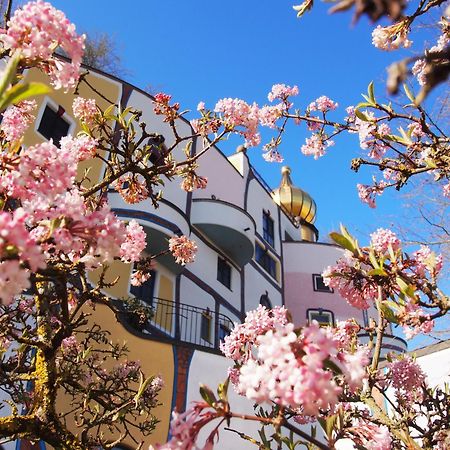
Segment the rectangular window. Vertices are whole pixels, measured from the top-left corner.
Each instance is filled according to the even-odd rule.
[[[37,131],[48,140],[52,139],[54,144],[58,146],[60,141],[62,137],[66,136],[69,132],[70,127],[70,123],[63,118],[64,113],[64,109],[60,106],[56,112],[50,105],[46,105]]]
[[[255,259],[261,267],[262,267],[276,280],[276,261],[268,254],[267,250],[263,249],[260,245],[256,244],[255,249]]]
[[[314,291],[332,293],[334,292],[334,290],[325,284],[323,278],[320,274],[313,274],[313,285]]]
[[[218,334],[219,341],[223,341],[227,335],[228,336],[231,332],[231,327],[222,323],[220,324],[219,325],[219,331],[218,329],[219,336]]]
[[[308,321],[311,322],[314,320],[318,322],[321,327],[332,326],[334,325],[334,321],[333,314],[331,311],[327,311],[320,309],[309,309],[307,313],[308,315]]]
[[[266,242],[273,247],[274,247],[274,222],[272,218],[270,216],[270,212],[268,211],[263,211],[263,237]]]
[[[227,287],[227,288],[231,289],[231,265],[227,263],[228,262],[224,259],[218,256],[217,273],[217,280]]]
[[[201,320],[201,326],[200,335],[201,339],[210,343],[211,343],[211,340],[212,316],[208,310],[207,311],[202,313]]]

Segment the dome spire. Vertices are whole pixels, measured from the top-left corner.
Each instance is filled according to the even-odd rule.
[[[273,197],[274,201],[293,217],[297,217],[310,224],[313,224],[316,216],[316,203],[308,193],[293,185],[290,175],[292,170],[287,166],[283,166],[281,170],[282,177],[281,182],[279,187],[273,191]]]

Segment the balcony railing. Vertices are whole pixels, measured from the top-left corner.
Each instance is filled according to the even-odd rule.
[[[150,319],[140,331],[159,340],[168,341],[175,343],[186,343],[201,349],[207,349],[219,352],[219,347],[220,341],[224,339],[234,327],[233,321],[225,315],[216,311],[170,300],[154,297],[149,301],[142,301],[152,310],[152,315]]]

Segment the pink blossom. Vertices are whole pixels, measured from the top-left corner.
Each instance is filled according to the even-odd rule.
[[[362,418],[355,419],[354,425],[351,429],[355,442],[368,450],[391,450],[392,446],[392,441],[389,430],[385,425],[376,425]]]
[[[379,25],[373,30],[372,35],[372,44],[376,47],[383,50],[394,50],[400,47],[408,48],[412,45],[412,41],[408,40],[408,29],[401,23],[385,27],[382,27]]]
[[[138,203],[148,198],[148,191],[144,180],[139,177],[141,176],[134,174],[127,174],[117,179],[113,186],[116,190],[127,203],[132,204]]]
[[[445,197],[450,198],[450,182],[448,183],[443,186],[443,190],[442,190],[444,198]]]
[[[151,277],[151,273],[149,272],[144,272],[139,270],[134,272],[133,272],[130,279],[130,284],[133,286],[139,286],[143,284],[145,282]]]
[[[197,111],[201,111],[205,110],[205,103],[202,101],[200,101],[197,106]]]
[[[74,87],[78,79],[84,47],[85,35],[78,36],[75,31],[75,27],[66,17],[63,12],[56,9],[51,5],[42,1],[34,1],[24,5],[21,9],[17,9],[8,24],[8,29],[0,35],[0,40],[3,41],[4,48],[13,50],[19,49],[23,57],[30,61],[37,61],[40,67],[48,73],[55,87],[68,89]],[[52,56],[56,47],[61,47],[69,57],[71,62],[67,63]]]
[[[172,412],[172,419],[170,425],[170,440],[165,444],[157,444],[156,447],[150,445],[149,450],[213,450],[214,438],[218,432],[215,428],[208,437],[203,447],[197,446],[197,440],[200,430],[207,424],[218,417],[216,411],[208,411],[209,405],[203,402],[195,402],[185,413],[179,413],[175,411]]]
[[[390,376],[393,388],[396,390],[397,395],[410,402],[421,399],[421,387],[425,382],[426,377],[421,368],[410,356],[407,355],[402,358],[394,361],[388,364],[388,368],[390,369]]]
[[[215,107],[214,111],[222,114],[222,121],[224,126],[227,130],[232,131],[241,135],[245,138],[245,142],[248,147],[257,146],[260,142],[261,139],[258,131],[259,117],[259,109],[256,103],[249,105],[245,101],[238,99],[225,98],[218,101]]]
[[[134,262],[139,261],[142,252],[145,248],[147,244],[146,241],[146,234],[142,226],[135,220],[131,220],[128,224],[126,228],[126,233],[125,239],[120,248],[120,256],[123,262]]]
[[[220,348],[226,357],[230,358],[238,362],[245,361],[248,356],[249,348],[255,343],[258,336],[279,325],[282,326],[288,323],[286,308],[277,306],[271,310],[269,310],[260,304],[257,309],[252,311],[247,312],[244,323],[236,325],[229,335],[225,337],[224,341],[220,343]]]
[[[309,104],[308,109],[311,111],[320,111],[324,113],[325,113],[331,110],[335,110],[338,106],[338,104],[327,97],[325,96],[321,96],[313,102]]]
[[[360,347],[353,353],[344,353],[341,358],[341,367],[346,380],[349,387],[350,391],[354,392],[361,387],[364,380],[367,379],[368,375],[366,368],[369,362],[369,351],[367,347]]]
[[[325,154],[325,150],[330,146],[334,145],[334,142],[323,135],[315,134],[306,139],[306,142],[301,148],[302,153],[306,155],[314,155],[314,159],[317,159]]]
[[[98,144],[97,140],[85,134],[82,134],[77,137],[67,136],[62,137],[60,141],[60,148],[63,152],[72,153],[76,155],[78,161],[82,161],[90,158],[96,155],[96,152]]]
[[[194,241],[188,239],[186,236],[183,235],[179,237],[175,236],[169,239],[169,249],[175,259],[176,263],[183,265],[194,262],[197,249],[197,246]]]
[[[359,309],[368,309],[372,303],[377,299],[378,295],[377,287],[366,279],[359,276],[357,269],[353,268],[356,262],[351,253],[346,251],[343,258],[339,259],[336,265],[327,267],[322,274],[325,284],[330,287],[337,290],[340,295],[351,305]]]
[[[358,195],[361,200],[366,203],[372,208],[376,208],[375,200],[375,196],[383,193],[386,183],[381,181],[381,182],[377,183],[373,186],[364,185],[360,184],[357,184]]]
[[[394,253],[395,252],[400,249],[400,241],[397,237],[395,233],[388,229],[379,228],[375,232],[370,234],[371,238],[371,244],[374,250],[380,254],[384,254],[388,252],[389,246],[393,249]]]
[[[23,101],[16,105],[13,105],[7,108],[3,115],[1,126],[1,130],[5,135],[5,139],[9,141],[16,141],[22,138],[31,122],[34,120],[34,116],[30,113],[35,109],[37,104],[34,100],[29,101]]]
[[[28,270],[22,268],[20,262],[17,260],[0,261],[0,299],[1,303],[7,304],[11,303],[14,297],[30,287],[29,274]]]
[[[270,148],[269,150],[262,154],[265,161],[270,162],[276,162],[280,163],[283,162],[284,159],[282,155],[274,148]]]
[[[75,117],[89,125],[93,124],[97,111],[96,103],[94,99],[87,99],[80,97],[76,97],[73,102],[72,106],[73,112]]]
[[[183,179],[181,186],[182,189],[187,192],[192,192],[197,189],[205,189],[207,186],[207,178],[202,176],[199,176],[192,172],[189,172]]]
[[[259,109],[259,121],[262,126],[266,126],[273,129],[276,128],[276,122],[282,115],[284,109],[284,105],[280,103],[280,104],[272,106],[265,106]]]
[[[437,255],[428,247],[422,245],[419,250],[413,253],[412,258],[413,264],[413,270],[419,277],[424,277],[427,271],[434,276],[438,275],[442,269],[443,265],[443,259],[442,255]]]
[[[271,91],[268,95],[268,99],[271,103],[272,102],[276,99],[278,99],[284,101],[290,96],[294,96],[298,95],[299,91],[298,87],[296,85],[292,86],[293,87],[283,84],[274,84]]]
[[[426,135],[420,123],[414,122],[408,125],[408,130],[410,131],[411,135],[411,137],[415,137],[419,139],[425,136]]]

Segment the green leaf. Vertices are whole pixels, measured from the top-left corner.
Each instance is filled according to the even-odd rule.
[[[354,252],[356,248],[355,247],[352,241],[351,241],[339,233],[333,232],[329,234],[330,238],[340,246],[352,252]]]
[[[374,251],[371,249],[369,253],[369,258],[372,265],[375,269],[380,269],[380,265],[377,259],[376,259]]]
[[[403,86],[405,93],[410,101],[413,103],[415,103],[415,97],[411,90],[409,88],[405,82],[403,85]]]
[[[376,103],[375,97],[374,94],[374,85],[373,81],[371,81],[368,86],[368,95],[371,102]]]
[[[205,385],[201,384],[200,387],[200,393],[202,397],[208,404],[208,405],[213,406],[213,404],[217,402],[217,400],[214,394],[210,388]]]
[[[368,101],[365,102],[361,102],[355,106],[357,110],[368,107],[373,107],[374,105],[374,104]]]
[[[384,302],[380,304],[381,313],[382,312],[385,319],[392,323],[398,324],[399,322],[394,312],[394,311]]]
[[[355,115],[361,120],[366,122],[370,122],[371,120],[368,116],[361,111],[357,109],[355,109]]]
[[[143,378],[143,374],[141,372],[140,377],[140,385],[139,389],[134,398],[135,405],[137,408],[140,397],[144,394],[148,386],[154,378],[153,376],[149,377],[148,378],[144,380]]]
[[[220,399],[226,402],[228,401],[228,396],[227,396],[229,385],[229,381],[230,383],[229,376],[225,381],[224,383],[220,384],[219,385],[217,391],[219,398]]]
[[[376,269],[370,270],[367,274],[370,276],[380,276],[384,277],[388,275],[387,274],[382,268],[378,268]]]
[[[400,289],[403,294],[413,299],[415,299],[415,290],[413,286],[407,284],[402,278],[398,277],[396,277],[396,282]]]
[[[17,67],[20,60],[21,56],[20,52],[15,52],[8,62],[0,80],[0,97],[2,97],[9,86],[12,82],[17,73]]]
[[[38,95],[43,95],[51,92],[51,89],[46,85],[42,83],[34,82],[24,83],[17,84],[7,90],[4,94],[0,99],[0,111],[6,108],[12,104],[16,104],[31,97],[34,97]]]

